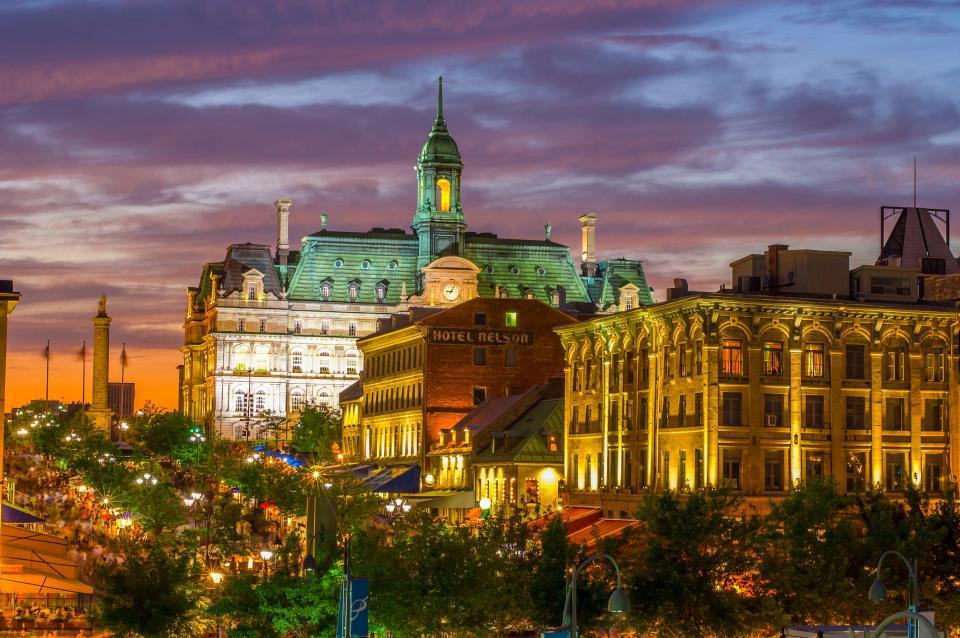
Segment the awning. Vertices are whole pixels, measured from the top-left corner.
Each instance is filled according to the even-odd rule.
[[[44,523],[44,519],[33,515],[19,508],[3,503],[2,506],[2,522],[15,524],[38,523]]]
[[[89,585],[77,580],[52,576],[28,570],[21,571],[3,571],[0,575],[0,593],[9,594],[39,594],[44,593],[79,594],[93,594],[93,588]]]
[[[367,476],[363,481],[367,488],[372,492],[399,493],[418,493],[420,485],[420,465],[397,465],[384,468]]]
[[[414,495],[406,497],[408,502],[415,507],[466,509],[472,508],[476,505],[473,490],[437,490],[439,491],[424,492]]]

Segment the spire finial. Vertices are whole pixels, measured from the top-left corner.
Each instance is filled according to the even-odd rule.
[[[437,109],[436,122],[441,125],[444,121],[443,114],[443,98],[442,87],[443,81],[442,76],[439,76],[438,81],[438,94]]]

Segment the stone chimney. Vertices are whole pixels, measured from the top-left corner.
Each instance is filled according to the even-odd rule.
[[[597,214],[590,212],[579,217],[582,232],[581,239],[581,268],[584,275],[591,277],[595,275],[597,262],[596,257],[596,228]]]
[[[282,197],[274,203],[277,213],[277,257],[280,265],[285,266],[287,263],[289,252],[289,210],[294,200],[287,197]]]

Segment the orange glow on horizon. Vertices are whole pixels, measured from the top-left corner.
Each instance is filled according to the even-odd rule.
[[[182,355],[176,348],[144,350],[132,348],[128,347],[129,361],[123,381],[135,383],[135,409],[139,409],[148,401],[165,409],[173,410],[177,408],[178,382],[177,366],[182,362]],[[45,390],[45,362],[41,353],[7,351],[6,406],[7,411],[36,399],[43,399]],[[50,399],[70,403],[81,400],[82,372],[81,362],[77,355],[78,348],[71,348],[69,352],[57,349],[57,344],[53,342],[50,366]],[[120,344],[111,344],[110,361],[110,382],[120,382]],[[86,379],[86,402],[91,401],[92,365],[92,349],[88,343]]]

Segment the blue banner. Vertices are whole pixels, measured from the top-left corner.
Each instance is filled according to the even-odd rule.
[[[368,611],[369,589],[368,579],[364,578],[353,578],[351,585],[351,633],[353,638],[367,638],[369,634],[368,623]]]
[[[368,609],[369,587],[368,578],[352,578],[349,583],[350,605],[350,638],[368,638],[369,633],[368,624]],[[345,638],[343,631],[344,627],[344,603],[346,598],[344,590],[348,585],[345,583],[341,591],[337,617],[338,621],[336,634],[337,638]]]

